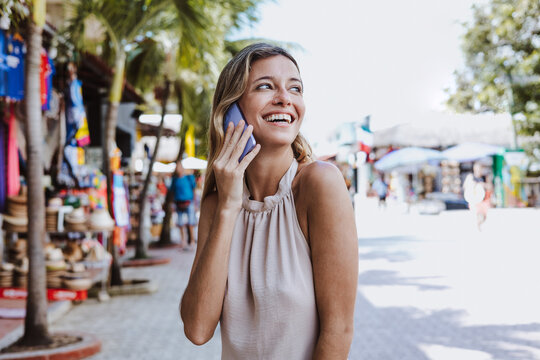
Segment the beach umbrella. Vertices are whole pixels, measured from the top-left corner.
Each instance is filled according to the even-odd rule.
[[[206,169],[207,165],[207,161],[205,160],[193,157],[185,157],[181,162],[183,168],[186,169],[198,169],[198,170],[202,169]]]
[[[504,147],[488,144],[482,143],[478,143],[468,142],[453,146],[443,151],[442,153],[445,159],[452,160],[460,162],[466,162],[473,161],[477,160],[500,153],[504,151]]]
[[[384,171],[396,171],[408,173],[412,173],[418,171],[421,167],[427,163],[443,159],[441,152],[433,149],[418,147],[408,147],[393,151],[383,156],[380,160],[376,161],[374,165],[377,170]]]

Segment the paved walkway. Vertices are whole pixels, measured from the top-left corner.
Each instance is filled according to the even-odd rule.
[[[355,334],[350,359],[377,360],[492,360],[540,360],[540,284],[537,277],[540,272],[540,233],[537,225],[540,221],[540,210],[524,209],[491,210],[482,232],[475,230],[474,219],[468,211],[445,212],[437,216],[423,216],[400,213],[394,209],[380,211],[372,210],[359,213],[359,248],[360,262],[358,294],[355,317]]]
[[[396,210],[378,211],[372,207],[358,211],[360,268],[355,320],[355,335],[349,359],[372,360],[526,360],[540,359],[540,285],[538,279],[540,272],[540,241],[538,227],[540,210],[522,210],[504,209],[490,212],[483,233],[476,232],[473,219],[467,211],[453,211],[434,216],[403,214]],[[103,341],[103,351],[90,359],[220,359],[220,346],[219,328],[210,343],[200,347],[193,346],[184,336],[178,312],[179,299],[187,281],[194,253],[174,249],[154,250],[153,254],[171,257],[171,263],[152,267],[123,269],[123,278],[149,278],[158,283],[159,291],[151,295],[113,297],[110,302],[100,303],[91,299],[75,307],[51,327],[53,331],[76,329],[98,335]]]
[[[67,331],[74,329],[95,334],[102,340],[102,353],[89,358],[93,360],[152,359],[172,360],[185,359],[220,359],[221,342],[218,330],[210,342],[200,347],[191,344],[184,335],[178,309],[180,299],[187,282],[194,254],[175,248],[164,250],[151,250],[152,255],[171,257],[170,264],[139,268],[122,268],[123,279],[150,279],[158,284],[158,292],[148,295],[131,295],[111,297],[110,301],[101,303],[94,299],[87,300],[83,304],[76,306],[66,315],[52,326],[52,331]]]

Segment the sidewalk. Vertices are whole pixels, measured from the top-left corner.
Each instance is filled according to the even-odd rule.
[[[7,347],[23,335],[24,329],[24,318],[0,318],[0,349]],[[49,302],[47,317],[50,324],[57,320],[65,314],[72,308],[72,301],[56,301],[54,302]],[[5,309],[14,309],[15,312],[21,312],[25,311],[26,305],[26,300],[4,299],[0,299],[0,308]]]
[[[114,360],[131,359],[159,360],[198,359],[220,359],[221,347],[219,328],[210,342],[200,347],[194,345],[185,337],[179,314],[179,302],[188,280],[195,251],[186,251],[176,248],[150,250],[151,255],[171,258],[170,263],[156,266],[122,269],[123,279],[150,279],[157,284],[157,292],[147,295],[131,295],[111,297],[110,301],[101,303],[94,299],[90,299],[79,305],[74,306],[70,312],[53,324],[50,331],[69,331],[75,329],[96,335],[102,342],[102,351],[89,359],[95,360],[108,359]]]

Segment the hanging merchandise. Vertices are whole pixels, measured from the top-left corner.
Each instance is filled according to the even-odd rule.
[[[7,140],[6,133],[6,126],[3,120],[0,117],[0,212],[5,212],[6,196],[6,180],[7,180],[5,168],[5,160],[6,138]]]
[[[54,75],[56,71],[53,62],[51,58],[47,56],[48,68],[48,74],[46,80],[46,89],[47,95],[46,99],[45,104],[43,107],[43,110],[51,110],[51,102],[53,102],[53,75]]]
[[[42,110],[49,110],[49,103],[50,95],[52,80],[53,70],[52,63],[46,51],[42,48],[40,56],[41,57],[40,66],[40,95]]]
[[[124,179],[122,171],[116,171],[113,175],[113,211],[116,225],[120,227],[124,227],[129,225],[129,219],[128,200],[124,185]]]
[[[119,171],[115,171],[113,174],[112,202],[113,206],[113,212],[116,225],[113,234],[113,240],[120,253],[123,254],[126,248],[127,240],[127,235],[129,228],[129,218],[128,198],[126,188],[124,184],[124,179],[123,172]]]
[[[8,124],[9,128],[8,132],[7,147],[7,196],[14,196],[19,194],[20,187],[19,166],[19,158],[17,140],[17,122],[15,116],[14,104],[12,103],[10,106]]]
[[[9,68],[7,64],[7,58],[6,47],[7,39],[4,31],[0,29],[0,96],[7,96],[7,75]]]
[[[18,33],[9,38],[8,43],[8,50],[7,63],[9,67],[7,78],[8,85],[7,96],[14,100],[22,100],[24,96],[24,60],[26,49],[22,38]]]
[[[99,170],[95,170],[97,171],[91,175],[91,185],[89,193],[89,198],[90,206],[92,210],[99,209],[107,209],[107,181],[106,176],[102,174]]]
[[[75,138],[77,146],[84,146],[89,145],[90,141],[88,126],[82,95],[82,82],[77,79],[74,66],[69,68],[71,80],[68,86],[68,90],[66,94],[66,143],[70,143]]]

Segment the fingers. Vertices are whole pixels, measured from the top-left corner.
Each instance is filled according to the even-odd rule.
[[[242,119],[236,126],[229,137],[225,139],[222,151],[222,157],[226,161],[230,160],[231,155],[237,146],[243,130],[245,123]],[[229,133],[229,129],[233,126],[230,124],[226,132]]]
[[[236,159],[238,160],[243,152],[247,143],[247,142],[253,131],[253,126],[249,125],[244,131],[237,143],[237,144],[234,148],[234,150],[231,155],[231,158]]]
[[[259,152],[261,148],[261,144],[256,144],[256,146],[248,153],[247,153],[239,164],[239,167],[238,167],[241,172],[245,171],[247,167]]]

